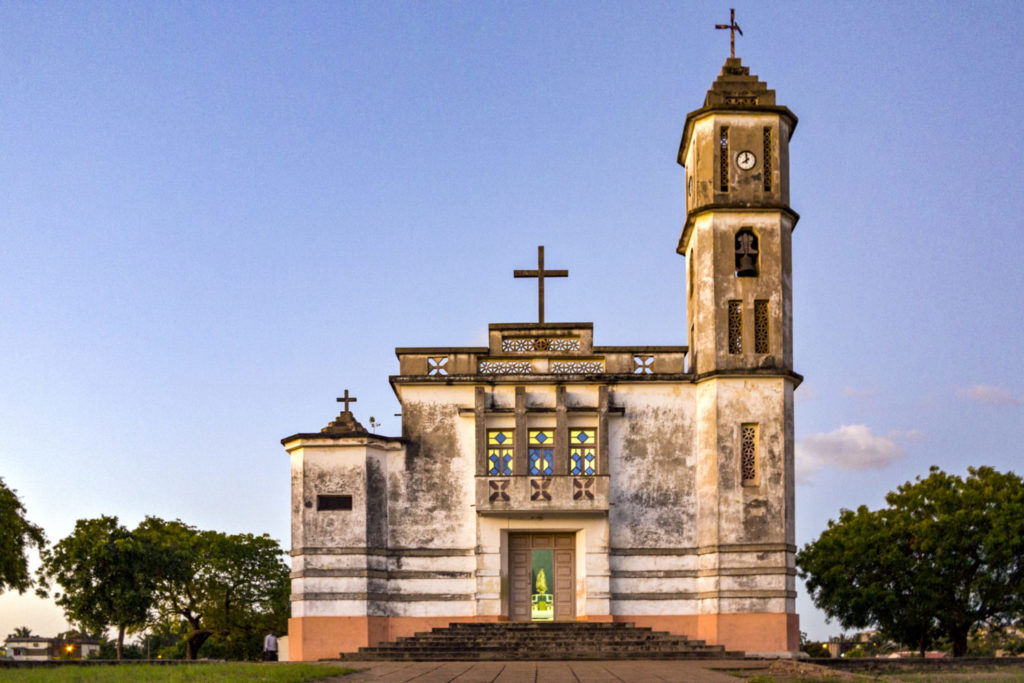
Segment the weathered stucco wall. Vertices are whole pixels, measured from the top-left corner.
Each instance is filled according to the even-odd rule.
[[[696,545],[694,472],[696,460],[692,445],[695,413],[693,386],[688,384],[630,386],[622,383],[613,389],[612,400],[626,409],[623,416],[609,419],[611,494],[611,544],[614,549],[692,547]]]

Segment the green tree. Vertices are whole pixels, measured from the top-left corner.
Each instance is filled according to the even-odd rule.
[[[28,521],[25,516],[26,510],[14,490],[8,488],[0,477],[0,593],[11,588],[22,593],[33,585],[32,577],[28,567],[27,550],[33,546],[40,550],[45,547],[46,539],[42,529]]]
[[[67,617],[91,631],[102,632],[111,626],[117,627],[116,659],[122,659],[125,633],[127,629],[144,627],[153,598],[152,568],[146,550],[130,531],[119,524],[116,517],[101,516],[95,519],[78,520],[72,533],[60,541],[51,549],[41,552],[43,561],[38,573],[41,587],[38,593],[45,597],[47,593],[46,586],[56,583],[63,591],[54,593],[55,602],[62,607]]]
[[[16,637],[20,638],[32,636],[31,628],[26,626],[19,626],[21,627],[16,627],[10,637]]]
[[[251,658],[259,654],[258,639],[266,629],[282,630],[287,613],[288,566],[282,560],[283,552],[278,543],[266,535],[239,534],[231,535],[213,531],[201,531],[178,520],[170,522],[151,517],[145,520],[136,531],[155,559],[156,603],[162,618],[176,617],[188,624],[185,653],[187,659],[195,659],[201,647],[212,637],[211,648],[226,658]]]
[[[959,478],[932,467],[928,477],[906,483],[886,496],[888,507],[873,512],[862,506],[856,511],[842,510],[838,522],[832,521],[817,540],[804,546],[797,556],[797,565],[815,604],[846,628],[878,627],[887,637],[915,646],[923,653],[939,636],[950,639],[955,657],[966,654],[968,634],[975,623],[996,626],[1011,623],[1024,615],[1024,480],[1012,473],[1001,473],[989,467],[969,468],[967,477]]]

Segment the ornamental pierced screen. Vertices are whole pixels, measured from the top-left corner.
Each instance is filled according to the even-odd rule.
[[[730,354],[738,354],[742,353],[742,301],[732,300],[728,302],[728,350]]]
[[[511,337],[502,339],[502,352],[555,351],[566,352],[577,351],[581,350],[581,342],[579,337]]]
[[[427,361],[428,369],[428,375],[435,376],[447,376],[448,374],[447,365],[449,360],[449,356],[441,356],[439,357],[428,357]]]
[[[594,489],[595,480],[591,478],[573,478],[573,500],[595,500]]]
[[[553,475],[554,449],[554,430],[529,430],[529,445],[528,449],[529,465],[529,473],[533,475],[543,475],[548,476]]]
[[[737,96],[726,96],[725,100],[727,104],[744,105],[757,105],[759,100],[758,96]]]
[[[552,499],[549,489],[551,481],[550,479],[530,479],[531,493],[531,501],[551,501]]]
[[[551,360],[549,366],[550,372],[554,374],[599,374],[604,372],[604,364],[603,360]]]
[[[769,302],[766,300],[755,300],[755,353],[761,354],[765,354],[769,353]]]
[[[510,502],[510,497],[508,490],[509,480],[489,480],[489,502]]]
[[[478,365],[479,374],[532,374],[532,369],[531,362],[527,360],[481,360]]]
[[[745,424],[741,426],[741,468],[742,480],[744,484],[752,484],[756,482],[757,472],[758,424]]]
[[[488,430],[488,445],[487,456],[488,474],[492,476],[508,476],[513,474],[513,430]]]
[[[654,357],[653,355],[634,355],[633,357],[634,367],[633,374],[653,374],[653,370],[652,368]]]
[[[723,125],[720,129],[720,191],[724,192],[728,191],[729,183],[729,153],[728,149],[729,137],[729,128]]]
[[[570,475],[596,475],[596,449],[595,428],[575,428],[570,431]]]
[[[773,151],[772,142],[772,129],[766,126],[763,130],[763,173],[764,179],[763,183],[764,191],[770,192],[772,188],[772,155]]]

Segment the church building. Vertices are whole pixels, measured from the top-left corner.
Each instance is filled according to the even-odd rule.
[[[795,611],[794,466],[793,392],[803,378],[793,371],[791,236],[799,216],[789,206],[788,145],[798,119],[738,58],[729,58],[699,108],[686,116],[677,160],[685,169],[686,212],[675,249],[686,259],[686,345],[612,346],[598,344],[591,322],[544,322],[543,279],[566,273],[545,269],[541,247],[538,269],[514,274],[537,278],[540,297],[539,323],[490,323],[487,347],[396,348],[398,369],[389,379],[401,406],[402,433],[399,438],[369,434],[352,413],[347,389],[342,413],[321,431],[291,435],[281,441],[291,460],[292,584],[289,648],[293,661],[326,658],[454,622],[521,621],[626,621],[751,653],[795,653],[799,648],[799,621]]]

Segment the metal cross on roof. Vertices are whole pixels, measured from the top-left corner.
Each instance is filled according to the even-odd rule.
[[[730,49],[731,57],[735,59],[735,33],[738,32],[742,37],[743,33],[739,26],[735,21],[735,10],[730,8],[730,24],[726,25],[722,24],[716,24],[715,29],[726,29],[730,30]]]
[[[358,401],[355,397],[350,397],[348,389],[345,389],[344,396],[337,398],[337,402],[341,402],[344,403],[344,412],[348,413],[351,412],[349,407],[349,403]]]
[[[544,246],[538,246],[538,268],[535,270],[514,270],[514,278],[522,278],[535,277],[538,279],[539,323],[544,323],[544,281],[545,277],[568,277],[568,270],[544,270]]]

